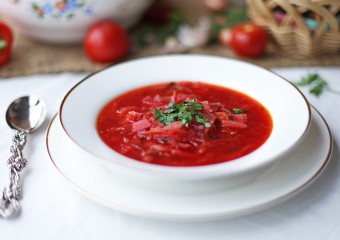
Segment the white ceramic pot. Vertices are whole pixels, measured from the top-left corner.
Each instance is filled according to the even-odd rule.
[[[53,43],[65,44],[81,42],[88,28],[95,23],[103,19],[111,19],[115,21],[125,28],[129,28],[139,20],[146,9],[151,5],[154,0],[0,0],[0,16],[12,24],[22,33],[38,40]]]

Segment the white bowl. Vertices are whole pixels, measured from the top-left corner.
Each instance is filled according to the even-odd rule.
[[[11,22],[21,33],[36,39],[47,42],[64,44],[81,42],[90,26],[99,21],[105,19],[111,19],[117,22],[124,28],[129,28],[138,21],[144,12],[155,0],[64,0],[17,0],[13,1],[5,0],[0,0],[0,15]]]
[[[306,99],[295,86],[272,72],[257,66],[240,61],[225,58],[199,55],[174,55],[147,58],[131,61],[116,65],[87,77],[70,90],[63,100],[60,109],[60,121],[66,133],[76,144],[90,155],[92,159],[126,180],[160,189],[166,189],[170,191],[199,191],[214,190],[230,186],[235,186],[253,179],[269,169],[298,144],[308,129],[311,114],[309,105]],[[157,83],[183,80],[198,81],[224,86],[245,93],[263,104],[271,114],[273,122],[272,133],[264,144],[252,153],[235,160],[223,163],[196,167],[173,167],[150,164],[130,159],[110,149],[99,137],[96,130],[96,120],[99,112],[106,103],[118,95],[139,87]]]

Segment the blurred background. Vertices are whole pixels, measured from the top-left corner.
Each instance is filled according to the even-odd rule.
[[[79,72],[90,72],[99,70],[107,66],[124,60],[160,54],[191,53],[217,55],[240,59],[266,67],[319,66],[340,65],[339,3],[335,1],[285,1],[281,4],[271,0],[255,0],[251,1],[233,0],[117,0],[112,1],[96,0],[0,0],[0,20],[13,32],[13,38],[7,41],[6,53],[2,54],[5,59],[0,65],[0,77],[8,77],[30,75],[40,73],[55,73],[68,71]],[[100,23],[104,20],[110,22],[111,29],[106,32]],[[93,37],[98,33],[102,37]]]

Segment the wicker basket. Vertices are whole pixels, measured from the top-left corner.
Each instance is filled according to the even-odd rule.
[[[277,47],[280,52],[292,58],[305,58],[318,56],[324,54],[339,54],[340,46],[340,0],[247,0],[249,17],[255,22],[265,28],[268,32],[270,37]]]

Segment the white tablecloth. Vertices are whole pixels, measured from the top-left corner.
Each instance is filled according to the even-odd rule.
[[[17,97],[29,94],[35,94],[41,97],[46,103],[48,109],[47,120],[41,129],[30,136],[24,152],[29,163],[22,174],[24,185],[24,196],[21,202],[22,210],[20,216],[8,220],[0,219],[0,239],[57,239],[115,239],[119,240],[130,239],[164,240],[171,239],[201,240],[214,239],[267,239],[284,240],[288,239],[331,240],[340,240],[340,167],[339,163],[340,135],[340,113],[338,112],[340,104],[340,96],[327,91],[317,98],[309,94],[307,89],[302,88],[308,99],[321,113],[325,118],[329,125],[334,137],[334,149],[332,159],[326,170],[316,182],[302,193],[275,207],[250,215],[221,221],[197,223],[179,223],[149,220],[120,213],[97,204],[89,200],[73,189],[65,179],[59,174],[51,163],[45,145],[45,136],[48,123],[57,111],[61,100],[69,89],[87,74],[65,73],[52,75],[38,75],[26,77],[18,77],[0,80],[0,191],[8,182],[8,170],[6,165],[12,136],[12,132],[5,122],[5,112],[8,104]],[[340,89],[340,66],[330,68],[298,68],[274,69],[274,71],[292,81],[298,81],[302,75],[311,72],[319,72],[328,82],[331,88]]]

